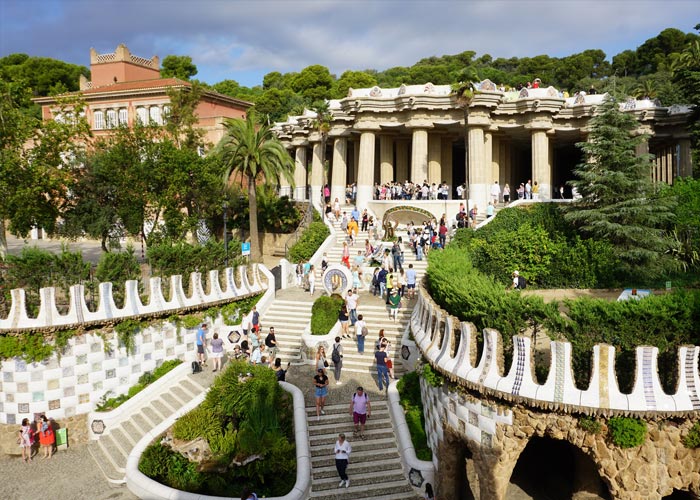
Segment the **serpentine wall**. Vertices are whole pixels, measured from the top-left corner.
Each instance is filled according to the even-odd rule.
[[[535,438],[567,444],[569,451],[560,456],[553,445],[549,459],[564,461],[575,455],[571,492],[574,499],[660,499],[676,490],[700,495],[700,449],[687,449],[682,440],[699,416],[698,381],[698,347],[686,346],[679,349],[679,383],[675,394],[668,395],[662,390],[656,367],[657,348],[639,347],[636,352],[636,377],[632,394],[624,394],[619,391],[614,369],[614,347],[606,345],[595,345],[591,379],[588,389],[582,390],[575,386],[571,364],[571,345],[565,342],[551,342],[551,369],[545,384],[535,383],[529,338],[514,336],[512,364],[505,375],[500,334],[496,330],[485,329],[482,355],[477,359],[476,330],[472,324],[460,322],[440,308],[422,289],[410,325],[418,353],[404,353],[404,359],[421,355],[450,381],[434,388],[420,379],[428,442],[433,452],[439,496],[443,498],[463,498],[467,489],[475,499],[504,500],[510,497],[512,476],[526,447]],[[609,442],[606,431],[607,420],[599,419],[602,431],[595,434],[579,426],[580,414],[601,416],[634,415],[647,422],[647,437],[640,446],[623,450]],[[541,464],[542,483],[547,482],[548,466]],[[402,348],[411,351],[410,342]]]
[[[73,336],[62,351],[39,363],[29,363],[19,358],[5,360],[0,365],[0,424],[18,424],[26,417],[33,421],[35,414],[45,413],[48,417],[59,420],[90,412],[106,393],[122,394],[135,384],[143,373],[154,369],[166,360],[177,358],[185,360],[189,352],[194,360],[196,329],[184,329],[166,321],[146,328],[134,336],[134,348],[129,352],[120,344],[116,334],[87,334]],[[55,304],[55,289],[42,288],[40,312],[36,318],[27,317],[24,300],[24,290],[12,290],[13,301],[9,317],[0,320],[0,333],[7,335],[43,335],[38,330],[46,331],[56,327],[75,328],[108,323],[117,319],[174,313],[242,298],[265,291],[265,295],[257,305],[261,311],[274,297],[274,277],[264,266],[254,265],[249,273],[245,266],[226,269],[226,289],[219,287],[218,271],[209,271],[209,292],[205,294],[200,273],[192,273],[190,284],[191,294],[185,295],[181,276],[171,276],[170,299],[165,301],[159,277],[150,279],[150,301],[144,305],[140,300],[137,281],[127,281],[124,307],[116,308],[110,283],[101,283],[99,304],[94,313],[87,308],[82,284],[70,287],[70,309],[66,315],[59,314]],[[210,331],[224,328],[223,323],[215,323]]]

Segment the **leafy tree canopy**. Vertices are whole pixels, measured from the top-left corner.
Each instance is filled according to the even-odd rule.
[[[160,73],[163,78],[175,77],[184,80],[188,80],[198,73],[196,65],[192,62],[192,58],[189,56],[168,55],[162,60]]]

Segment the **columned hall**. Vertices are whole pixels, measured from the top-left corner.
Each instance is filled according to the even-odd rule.
[[[366,208],[374,198],[378,186],[407,181],[448,186],[448,200],[458,199],[457,186],[466,185],[465,197],[483,211],[492,197],[493,184],[497,182],[500,190],[509,185],[511,200],[517,199],[517,186],[536,183],[539,200],[573,196],[567,184],[573,177],[576,166],[583,161],[582,152],[576,145],[587,140],[590,120],[606,96],[581,94],[566,98],[555,88],[524,89],[519,92],[502,92],[487,80],[478,85],[473,99],[466,109],[460,105],[450,86],[414,85],[388,89],[350,89],[347,98],[329,101],[331,125],[325,140],[314,127],[316,115],[311,111],[276,124],[273,129],[295,160],[295,189],[281,184],[279,193],[300,200],[309,199],[321,209],[323,184],[330,184],[331,200],[345,200],[347,186],[355,186],[357,207]],[[691,175],[690,141],[687,125],[691,110],[684,106],[663,107],[652,101],[631,99],[620,105],[625,112],[633,113],[639,122],[638,132],[648,138],[637,154],[651,153],[654,160],[651,174],[653,181],[671,183],[675,177]]]

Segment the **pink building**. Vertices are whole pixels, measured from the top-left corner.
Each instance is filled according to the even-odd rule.
[[[86,103],[86,117],[94,136],[110,134],[110,130],[122,125],[133,126],[136,122],[162,124],[168,113],[170,101],[167,93],[169,89],[189,89],[193,85],[189,82],[175,78],[161,78],[158,56],[147,59],[133,55],[124,44],[120,44],[113,53],[99,54],[92,48],[90,52],[91,82],[81,76],[79,93]],[[219,93],[208,90],[204,92],[195,112],[199,119],[198,126],[205,131],[205,140],[211,144],[216,144],[225,133],[224,118],[244,118],[252,103],[233,98]],[[44,120],[55,119],[56,97],[41,97],[33,100],[42,106],[42,116]]]

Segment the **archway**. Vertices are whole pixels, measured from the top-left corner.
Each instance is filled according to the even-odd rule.
[[[439,497],[454,500],[475,500],[475,493],[474,486],[479,484],[472,454],[463,437],[453,432],[450,428],[446,428],[443,439],[440,443],[438,451],[438,459],[440,466],[440,472],[435,479],[437,484]]]
[[[673,490],[672,494],[663,497],[662,500],[698,500],[700,497],[688,491],[684,490]]]
[[[586,493],[586,498],[597,498],[609,500],[611,497],[591,458],[569,442],[545,437],[535,437],[530,440],[520,456],[512,474],[506,498],[531,498],[535,500],[555,499],[571,499],[576,494]]]

